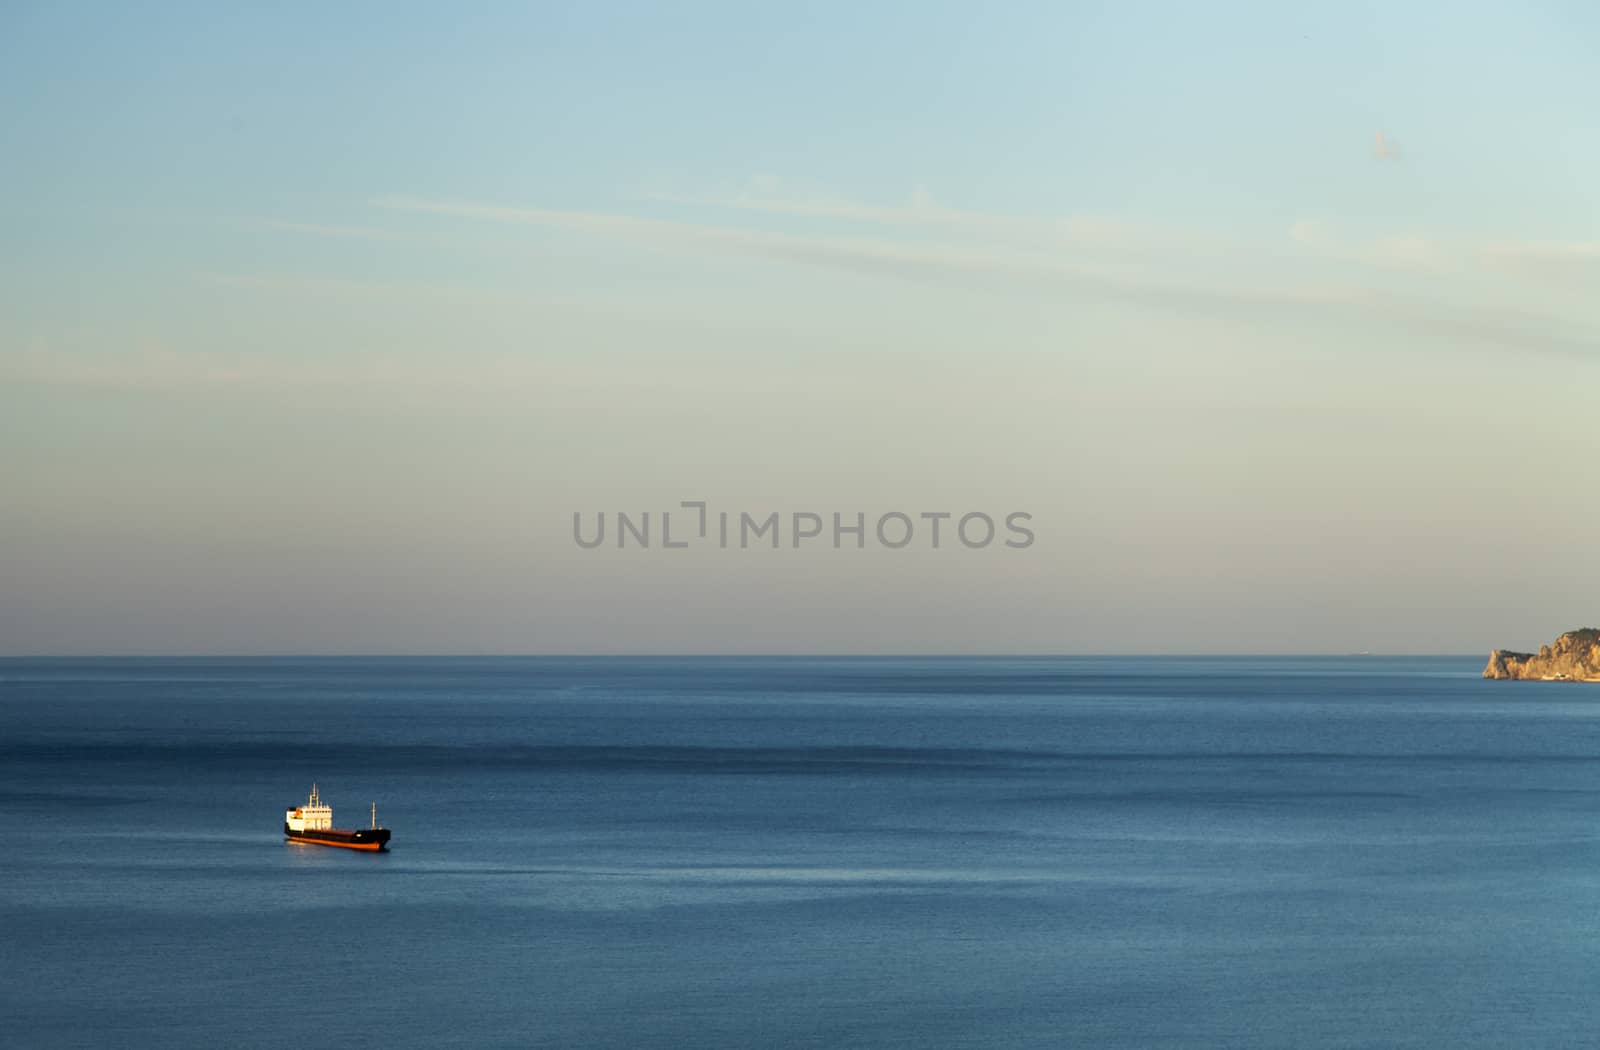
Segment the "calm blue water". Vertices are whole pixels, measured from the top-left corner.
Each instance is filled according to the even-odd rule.
[[[514,659],[0,660],[0,1039],[31,1047],[373,1046],[728,1047],[1519,1047],[1593,1044],[1600,1026],[1600,688],[1479,681],[1482,658],[1362,659]],[[342,826],[364,822],[372,799],[396,838],[387,856],[284,845],[280,819],[316,779]]]

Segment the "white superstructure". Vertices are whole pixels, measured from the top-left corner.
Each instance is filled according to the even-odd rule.
[[[285,822],[289,829],[295,831],[318,830],[328,830],[333,828],[332,809],[320,799],[314,783],[307,803],[292,810],[286,811]]]

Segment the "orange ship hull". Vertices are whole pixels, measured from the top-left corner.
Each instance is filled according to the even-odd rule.
[[[385,851],[386,845],[374,842],[342,842],[307,839],[295,837],[291,837],[287,840],[294,844],[313,845],[369,851]]]

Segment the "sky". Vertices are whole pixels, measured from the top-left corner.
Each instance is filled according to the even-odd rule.
[[[0,654],[523,653],[1463,653],[1534,646],[1600,617],[1600,411],[1599,17],[1590,4],[1170,4],[472,5],[466,13],[397,3],[278,7],[9,3],[0,10]],[[780,543],[661,545],[661,514],[679,531],[696,511],[780,517]],[[965,514],[1026,514],[1032,543],[967,548],[947,531]],[[866,521],[866,542],[791,541],[795,513]],[[616,545],[616,513],[653,517],[652,545]],[[897,512],[916,530],[903,548],[878,543],[873,523]],[[592,550],[574,540],[605,513],[612,532]],[[922,514],[952,514],[936,549]]]

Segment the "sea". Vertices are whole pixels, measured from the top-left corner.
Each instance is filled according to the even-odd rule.
[[[1482,657],[1358,658],[495,658],[1,659],[0,671],[0,1045],[32,1048],[401,1047],[739,1048],[1571,1047],[1600,1041],[1600,686],[1481,681]],[[315,785],[345,828],[378,820],[394,832],[389,852],[368,854],[284,842],[283,815]]]

